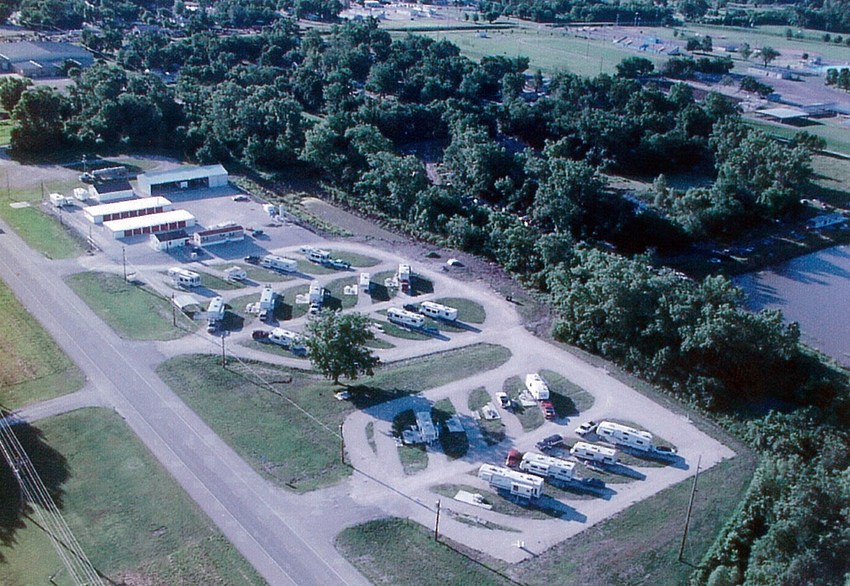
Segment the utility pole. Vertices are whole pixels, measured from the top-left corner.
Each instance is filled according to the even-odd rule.
[[[125,251],[125,247],[122,246],[122,258],[123,272],[123,276],[126,283],[127,280],[126,259]]]
[[[172,319],[173,323],[173,327],[176,327],[176,317],[175,300],[174,293],[172,293],[171,297]]]
[[[339,424],[340,448],[341,463],[345,466],[345,451],[343,431],[343,423]]]
[[[439,525],[441,505],[441,501],[437,499],[436,504],[436,518],[435,523],[434,540],[439,542]]]
[[[687,538],[694,500],[697,487],[697,482],[700,469],[701,460],[701,456],[700,454],[698,461],[691,494],[690,496],[682,542],[680,548],[678,559],[679,563],[683,561],[683,557],[686,540]]]
[[[222,362],[222,366],[226,368],[227,365],[226,360],[225,341],[225,337],[223,332],[222,332],[221,336],[221,340]]]

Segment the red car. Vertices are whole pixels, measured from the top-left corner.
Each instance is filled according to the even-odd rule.
[[[554,407],[551,402],[547,401],[541,401],[541,407],[544,413],[545,418],[548,420],[552,420],[556,418],[556,413]]]

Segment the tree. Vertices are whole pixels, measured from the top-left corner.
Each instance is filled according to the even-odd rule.
[[[750,56],[751,56],[753,52],[752,49],[748,43],[744,43],[740,49],[739,51],[742,56],[745,60],[748,60]]]
[[[0,84],[0,102],[7,113],[11,113],[29,84],[29,82],[18,78],[8,78]]]
[[[651,74],[655,68],[654,64],[649,59],[634,56],[625,58],[621,63],[617,65],[617,76],[624,78],[633,79]]]
[[[781,55],[778,51],[769,46],[765,46],[758,51],[759,59],[764,62],[765,67],[771,62]]]
[[[11,147],[13,151],[24,152],[31,154],[42,154],[57,150],[64,142],[64,112],[67,106],[67,102],[63,97],[49,89],[42,87],[35,90],[24,92],[11,114],[16,126],[11,130]]]
[[[361,374],[372,375],[380,362],[378,357],[372,355],[372,351],[366,345],[367,341],[374,339],[374,335],[369,328],[371,321],[366,315],[355,313],[343,314],[337,311],[324,311],[308,322],[306,329],[309,335],[306,342],[309,358],[314,368],[338,385],[341,375],[353,381]]]

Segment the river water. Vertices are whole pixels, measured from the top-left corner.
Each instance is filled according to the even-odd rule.
[[[769,269],[736,277],[733,281],[749,295],[748,308],[753,310],[770,309],[781,309],[786,322],[799,322],[804,342],[832,357],[844,365],[850,367],[850,246],[839,246],[798,258]]]

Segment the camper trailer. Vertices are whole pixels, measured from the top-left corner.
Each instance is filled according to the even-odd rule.
[[[281,346],[295,352],[300,351],[304,349],[303,341],[301,335],[291,331],[280,328],[274,328],[271,332],[267,339],[270,342]]]
[[[403,309],[393,308],[387,309],[387,317],[390,322],[400,325],[412,328],[422,328],[425,324],[425,318],[423,315],[415,313]]]
[[[458,316],[458,310],[454,308],[429,301],[425,301],[420,304],[419,311],[424,315],[433,318],[449,321],[456,321]]]
[[[366,294],[370,293],[371,286],[370,273],[361,273],[359,280],[359,289],[361,293]]]
[[[178,286],[186,288],[201,287],[201,277],[198,273],[177,267],[173,267],[168,270],[168,277],[172,279],[173,283]]]
[[[285,272],[296,272],[298,267],[297,261],[288,258],[275,255],[265,255],[260,261],[261,266],[270,269]]]
[[[543,478],[509,469],[488,464],[483,464],[479,470],[478,477],[487,482],[494,488],[508,492],[512,495],[528,498],[536,498],[541,496],[543,488]]]
[[[259,305],[259,311],[274,311],[276,302],[277,294],[273,290],[270,285],[265,285],[262,290]]]
[[[528,452],[524,454],[519,466],[519,470],[547,478],[552,478],[563,481],[569,481],[573,479],[574,475],[575,463],[545,455]]]
[[[534,373],[526,376],[525,384],[528,391],[535,400],[542,401],[549,399],[549,390],[547,385],[539,374]]]
[[[411,280],[412,270],[409,264],[400,264],[398,270],[396,277],[397,279],[398,285],[402,292],[409,293],[410,291]]]
[[[571,448],[570,453],[576,458],[604,464],[613,465],[617,463],[618,458],[617,451],[615,449],[579,441]]]
[[[216,296],[210,302],[207,310],[208,328],[208,332],[213,333],[221,324],[225,316],[225,305],[222,297]]]
[[[232,266],[224,271],[227,275],[228,281],[242,281],[247,279],[247,272],[243,269],[237,266]]]
[[[65,196],[59,193],[50,193],[49,196],[51,203],[58,208],[60,208],[73,205],[73,199]]]
[[[314,263],[321,264],[329,263],[331,259],[330,256],[330,252],[326,250],[310,247],[304,247],[305,252],[304,253],[307,259]]]
[[[627,426],[607,421],[602,421],[596,429],[596,434],[610,443],[624,446],[644,451],[652,450],[652,434],[646,431],[640,431]]]

